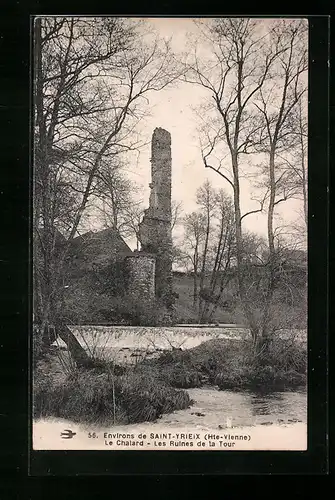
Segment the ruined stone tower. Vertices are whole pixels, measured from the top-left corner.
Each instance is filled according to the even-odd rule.
[[[140,230],[141,250],[156,255],[155,281],[156,295],[169,310],[172,306],[172,245],[171,222],[171,136],[169,132],[161,128],[156,128],[153,133],[151,147],[151,177],[149,207],[145,212],[143,219],[140,225]]]
[[[155,257],[142,252],[134,252],[134,254],[125,258],[125,267],[127,275],[127,288],[130,296],[139,303],[150,304],[152,303],[155,297],[155,267],[156,261]]]

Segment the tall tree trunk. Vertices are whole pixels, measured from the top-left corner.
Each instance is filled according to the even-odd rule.
[[[206,233],[205,240],[204,249],[200,274],[199,292],[198,309],[198,314],[199,322],[203,321],[202,320],[202,309],[203,303],[202,294],[204,287],[205,278],[205,274],[207,255],[209,238],[210,226],[210,218],[209,207],[207,207]]]
[[[258,331],[253,312],[245,290],[244,271],[243,247],[242,230],[241,218],[240,197],[240,190],[237,154],[233,153],[232,156],[232,162],[234,178],[234,201],[235,221],[236,243],[237,276],[239,296],[240,298],[242,309],[245,315],[249,325],[252,338],[255,344],[257,340]]]
[[[266,288],[266,293],[263,312],[261,335],[259,342],[259,348],[265,349],[268,347],[269,339],[269,321],[270,309],[273,298],[275,273],[276,267],[276,254],[274,242],[274,233],[273,224],[276,192],[275,169],[275,143],[271,144],[269,160],[269,176],[270,192],[267,222],[267,232],[269,252],[268,271],[267,279],[265,284]]]
[[[275,153],[273,145],[271,148],[269,162],[269,171],[270,193],[268,210],[267,225],[267,235],[268,237],[269,253],[271,269],[273,266],[273,259],[275,255],[274,237],[273,224],[274,212],[276,192],[275,175]]]
[[[94,367],[96,364],[86,352],[70,329],[62,322],[58,322],[55,327],[55,331],[56,335],[60,337],[66,344],[73,359],[76,363],[78,367],[82,367],[89,368]]]
[[[197,261],[198,258],[196,254],[195,253],[194,259],[193,278],[193,307],[195,311],[196,309],[198,292],[197,281],[198,268]]]
[[[231,258],[228,254],[227,259],[224,268],[225,269],[221,269],[221,278],[219,286],[219,291],[214,302],[212,309],[209,314],[209,322],[213,320],[212,319],[217,310],[225,288],[229,282],[231,277],[227,276],[227,272],[229,267]]]
[[[300,118],[299,122],[300,126],[300,135],[301,153],[301,157],[302,179],[303,201],[304,212],[304,216],[306,227],[307,230],[308,226],[308,210],[307,177],[306,168],[305,149],[304,138],[303,133],[304,133],[302,124],[301,109],[300,110]]]
[[[212,272],[209,288],[211,297],[214,297],[217,282],[219,273],[221,268],[222,261],[227,239],[228,229],[228,225],[227,225],[225,237],[223,239],[224,231],[224,227],[223,220],[221,220],[221,225],[219,238],[217,250],[215,258],[214,266]],[[206,301],[202,314],[202,321],[208,322],[213,315],[213,309],[211,314],[209,314],[210,304]]]

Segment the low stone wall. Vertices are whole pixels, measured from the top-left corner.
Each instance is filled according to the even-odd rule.
[[[241,340],[249,337],[249,331],[245,328],[230,326],[217,327],[211,326],[191,327],[187,326],[161,327],[112,326],[70,326],[72,331],[83,347],[89,351],[91,355],[107,359],[114,359],[116,363],[125,362],[135,363],[145,358],[155,356],[166,350],[179,349],[185,350],[196,346],[211,339],[224,339]],[[300,341],[306,341],[306,331],[282,331],[281,338],[295,338]],[[59,346],[66,347],[62,341],[57,340]]]
[[[248,337],[248,330],[241,328],[193,327],[147,327],[125,326],[72,326],[70,328],[80,343],[90,354],[99,358],[104,359],[118,363],[127,363],[133,364],[144,359],[157,356],[166,350],[179,349],[189,349],[211,339],[236,339]],[[67,347],[59,338],[56,342],[60,347]]]

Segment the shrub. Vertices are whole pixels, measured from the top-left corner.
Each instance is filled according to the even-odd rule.
[[[150,376],[146,373],[141,375],[135,372],[127,375],[120,380],[120,384],[117,388],[117,394],[123,407],[128,415],[128,423],[157,420],[156,419],[162,414],[184,409],[190,406],[191,402],[188,394],[184,391],[177,390],[169,386],[154,375]]]
[[[292,340],[275,339],[271,343],[267,353],[266,352],[267,363],[277,369],[285,372],[294,371],[301,374],[305,374],[307,365],[307,349],[305,344],[300,344]]]
[[[204,377],[203,379],[202,373],[198,370],[191,364],[185,363],[182,361],[179,361],[164,365],[164,369],[160,370],[160,379],[170,386],[177,388],[182,388],[184,389],[202,386]]]
[[[215,380],[220,389],[263,387],[263,388],[284,389],[290,387],[300,386],[306,383],[307,350],[304,345],[299,344],[295,342],[286,342],[280,339],[270,343],[270,344],[264,353],[255,353],[250,342],[242,343],[241,349],[234,357],[230,357],[217,373]]]
[[[197,370],[192,367],[190,368],[181,363],[177,363],[170,368],[170,367],[166,370],[164,374],[164,378],[168,384],[169,384],[173,387],[186,389],[189,388],[200,387],[203,382],[203,378]]]
[[[270,388],[303,385],[306,381],[306,365],[307,353],[305,347],[296,343],[282,341],[282,340],[271,343],[268,350],[260,355],[255,352],[251,341],[229,341],[217,339],[205,342],[194,348],[184,351],[174,351],[163,353],[158,359],[146,361],[146,364],[158,370],[160,379],[174,387],[182,388],[199,387],[205,382],[217,385],[222,389],[233,389],[257,387]]]
[[[64,380],[57,382],[47,375],[35,377],[34,384],[34,414],[35,418],[50,416],[67,419],[77,422],[84,422],[98,424],[112,424],[131,423],[156,420],[161,414],[189,407],[192,403],[186,392],[171,388],[154,377],[140,376],[132,372],[121,376],[111,376],[107,373],[101,373],[91,370],[76,370]]]
[[[129,324],[136,326],[157,326],[160,310],[159,306],[154,300],[152,304],[149,304],[145,301],[140,301],[129,295],[125,295],[118,298],[114,303],[114,311],[115,317],[125,321]]]
[[[218,340],[211,340],[187,351],[175,350],[165,352],[155,359],[149,360],[143,363],[142,366],[148,366],[152,369],[156,369],[161,380],[175,388],[185,388],[199,387],[206,383],[213,383],[217,370],[225,363],[228,353],[232,348],[226,341]]]

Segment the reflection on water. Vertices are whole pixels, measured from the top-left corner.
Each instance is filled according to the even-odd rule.
[[[255,416],[266,415],[264,416],[274,415],[280,417],[295,418],[303,421],[306,417],[306,394],[302,392],[277,392],[273,393],[269,393],[261,395],[255,394],[250,394],[251,413]]]
[[[190,396],[195,402],[191,408],[167,415],[163,415],[159,422],[171,426],[187,425],[199,428],[228,427],[250,426],[259,424],[266,425],[277,423],[286,424],[296,421],[307,422],[307,394],[303,391],[267,393],[257,393],[249,391],[220,391],[212,388],[188,389]]]

